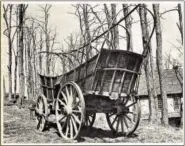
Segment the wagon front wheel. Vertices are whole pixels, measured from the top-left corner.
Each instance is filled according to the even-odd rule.
[[[64,139],[71,140],[75,139],[78,135],[80,131],[83,121],[84,123],[85,107],[85,103],[84,98],[82,92],[80,88],[77,84],[73,82],[71,82],[64,84],[59,91],[56,102],[56,106],[55,110],[56,116],[56,121],[59,133]]]
[[[134,96],[127,96],[129,97],[124,97],[121,102],[120,105],[117,106],[117,110],[113,112],[111,112],[106,114],[106,118],[109,126],[112,131],[117,134],[121,134],[125,136],[132,135],[137,128],[140,120],[140,114],[141,114],[140,110],[140,106],[139,99],[138,99]]]
[[[46,126],[48,113],[47,101],[46,97],[42,94],[40,95],[39,95],[37,99],[35,111],[37,119],[37,129],[41,131],[45,131],[44,130]]]

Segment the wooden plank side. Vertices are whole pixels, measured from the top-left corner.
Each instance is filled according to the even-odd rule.
[[[142,55],[126,51],[117,51],[103,50],[106,51],[101,54],[103,54],[100,59],[99,64],[97,69],[99,69],[99,75],[100,75],[100,72],[104,72],[103,74],[104,76],[99,76],[97,80],[96,82],[97,86],[97,87],[95,91],[110,92],[124,93],[128,93],[128,89],[129,91],[134,87],[133,84],[134,84],[136,79],[137,79],[137,75],[139,71],[140,65],[141,65]],[[106,64],[106,55],[110,53],[111,51],[111,53],[108,64]],[[135,75],[132,74],[137,74]],[[120,58],[119,56],[120,54]]]
[[[62,84],[65,84],[66,82],[73,81],[77,83],[83,91],[88,90],[90,90],[89,86],[90,87],[91,87],[92,81],[92,76],[95,69],[96,60],[98,56],[95,56],[94,58],[87,62],[87,75],[88,76],[84,77],[85,71],[85,64],[83,64],[67,73],[63,76],[66,76],[61,80]],[[83,84],[82,80],[85,79],[84,83]],[[59,82],[58,80],[57,82]]]

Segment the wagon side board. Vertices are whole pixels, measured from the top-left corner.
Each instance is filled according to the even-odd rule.
[[[106,95],[111,97],[109,98],[117,98],[120,96],[124,96],[128,95],[136,90],[135,87],[136,80],[138,79],[138,75],[140,75],[140,68],[142,61],[142,55],[122,50],[103,50],[103,51],[100,56],[98,62],[96,69],[95,77],[92,89],[94,92],[100,95]]]

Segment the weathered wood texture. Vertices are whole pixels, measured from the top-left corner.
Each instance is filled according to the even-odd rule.
[[[110,50],[102,49],[99,54],[98,54],[92,58],[87,62],[87,69],[85,65],[85,63],[67,73],[63,75],[56,77],[50,77],[42,76],[40,75],[44,95],[47,97],[52,95],[53,96],[52,92],[57,92],[56,88],[60,85],[62,85],[66,83],[66,82],[73,81],[75,82],[79,85],[82,90],[84,94],[93,94],[97,95],[110,96],[114,98],[114,96],[118,97],[118,95],[127,94],[129,94],[134,91],[135,84],[137,77],[139,73],[140,67],[142,60],[142,55],[127,51],[121,50]],[[54,93],[54,97],[56,97],[57,93]],[[53,87],[55,87],[54,91]]]
[[[123,93],[128,94],[130,94],[134,89],[135,82],[139,73],[140,66],[142,61],[142,56],[138,54],[132,52],[121,50],[103,50],[100,55],[97,66],[96,73],[92,90],[97,92],[98,90],[99,94],[104,93],[104,94],[108,92],[108,95],[114,95]]]
[[[58,77],[56,77],[44,76],[39,74],[40,80],[41,93],[45,95],[46,96],[48,101],[53,101],[53,99],[57,96],[58,92],[58,90],[56,86],[55,85],[56,82]]]

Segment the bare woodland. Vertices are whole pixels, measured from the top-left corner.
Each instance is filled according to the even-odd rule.
[[[27,9],[29,8],[29,4],[3,4],[2,20],[4,26],[3,34],[7,41],[8,63],[7,67],[8,73],[8,80],[3,79],[3,83],[4,101],[9,104],[12,103],[16,104],[21,109],[28,105],[30,107],[36,102],[36,98],[40,94],[38,73],[48,76],[54,76],[59,75],[55,71],[58,66],[60,66],[60,74],[63,74],[86,62],[98,53],[102,47],[112,50],[119,50],[121,40],[126,42],[125,50],[130,51],[134,51],[133,44],[134,43],[133,36],[135,35],[132,26],[136,23],[140,25],[143,49],[142,55],[145,56],[142,67],[142,72],[145,76],[149,101],[149,123],[154,124],[159,124],[168,127],[168,108],[166,92],[164,86],[164,77],[163,70],[167,68],[175,68],[178,75],[178,68],[184,65],[176,58],[174,58],[170,51],[164,55],[163,50],[163,33],[161,25],[164,16],[168,13],[177,13],[180,21],[176,22],[181,38],[177,38],[178,46],[174,45],[174,49],[178,52],[179,58],[183,58],[183,24],[182,15],[183,13],[181,4],[174,5],[174,9],[164,11],[163,13],[160,9],[160,4],[151,4],[150,8],[147,4],[141,4],[137,5],[131,4],[120,4],[122,9],[118,9],[118,4],[101,4],[97,5],[85,4],[75,4],[71,5],[75,8],[75,12],[70,12],[70,15],[74,15],[79,22],[79,34],[69,34],[63,43],[66,43],[65,47],[62,45],[59,49],[55,47],[57,43],[57,30],[49,25],[50,17],[53,17],[50,13],[52,6],[51,4],[43,4],[37,6],[39,11],[43,16],[40,18],[35,18],[27,14]],[[154,70],[157,70],[159,76],[160,90],[162,100],[161,121],[158,114],[158,104],[154,80]],[[135,20],[130,13],[133,8],[136,8],[137,20]],[[119,23],[119,19],[118,15],[126,19],[121,23]],[[152,35],[156,43],[156,47],[152,45]],[[152,52],[156,51],[156,56],[154,57]],[[182,77],[180,81],[183,88]],[[5,86],[5,82],[8,82],[8,86]],[[124,33],[120,29],[124,29]]]

